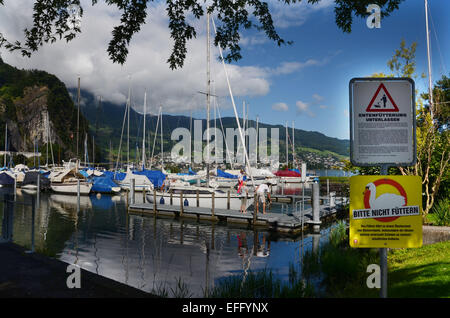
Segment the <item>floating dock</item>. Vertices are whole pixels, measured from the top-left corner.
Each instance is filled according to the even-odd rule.
[[[203,207],[195,207],[174,205],[145,203],[135,203],[129,205],[128,210],[130,214],[151,215],[158,217],[186,218],[216,222],[222,222],[246,225],[250,227],[264,227],[268,229],[287,234],[296,234],[308,227],[312,225],[319,225],[322,221],[315,221],[312,208],[288,214],[267,212],[263,215],[261,206],[260,211],[255,218],[253,209],[248,209],[246,213],[242,213],[238,210],[214,209]],[[339,209],[338,207],[332,207],[321,205],[319,211],[319,219],[323,220],[327,218],[335,216]]]

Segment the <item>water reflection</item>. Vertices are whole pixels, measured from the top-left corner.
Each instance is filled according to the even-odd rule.
[[[194,221],[157,218],[126,213],[125,204],[125,197],[121,195],[81,196],[79,206],[76,196],[47,193],[41,193],[36,211],[35,226],[35,239],[36,251],[72,264],[76,264],[87,270],[149,292],[168,291],[168,295],[172,296],[171,290],[175,290],[177,282],[181,281],[187,285],[192,296],[202,297],[216,284],[219,279],[240,273],[266,269],[271,269],[275,276],[288,280],[289,263],[298,264],[305,250],[318,247],[328,230],[323,228],[321,235],[314,236],[301,236],[295,239],[279,237],[267,231],[257,231],[224,224],[201,223]],[[31,195],[18,191],[14,217],[14,242],[26,247],[31,247],[31,207],[18,202],[30,202]],[[272,204],[272,211],[281,213],[283,204]],[[0,197],[5,193],[12,193],[12,189],[1,188]],[[3,215],[3,202],[0,202],[0,221]],[[301,189],[290,186],[293,190],[301,193]]]

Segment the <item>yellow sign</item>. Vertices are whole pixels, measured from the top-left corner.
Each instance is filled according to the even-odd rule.
[[[355,176],[350,178],[350,246],[358,248],[409,248],[422,246],[422,211],[421,178],[417,176],[379,176]]]

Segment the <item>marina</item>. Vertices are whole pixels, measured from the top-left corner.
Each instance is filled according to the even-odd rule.
[[[143,192],[135,192],[135,202],[131,204],[132,194],[124,191],[118,194],[71,195],[46,192],[30,194],[18,188],[14,199],[13,187],[0,189],[0,196],[9,195],[14,208],[10,220],[13,229],[10,242],[22,246],[27,250],[70,264],[76,264],[87,271],[155,295],[168,293],[167,297],[176,297],[170,290],[176,290],[178,281],[185,283],[192,295],[200,297],[221,278],[250,270],[257,271],[269,266],[277,277],[287,280],[289,264],[298,263],[306,249],[318,249],[321,241],[327,240],[327,234],[334,223],[325,221],[325,214],[321,218],[323,222],[318,230],[305,226],[304,231],[300,231],[301,219],[295,220],[295,207],[291,204],[273,202],[266,214],[258,213],[258,224],[253,225],[252,206],[245,215],[237,211],[214,209],[215,219],[211,219],[211,208],[183,207],[183,215],[179,216],[180,206],[157,205],[157,215],[151,213],[153,205],[143,201]],[[5,238],[5,222],[8,209],[6,201],[0,200],[1,237]],[[304,200],[304,223],[310,221],[311,202]],[[289,230],[284,232],[275,228],[275,223]],[[297,194],[301,192],[301,187],[293,188]],[[322,204],[321,214],[328,209]],[[34,198],[35,206],[33,211],[31,198]],[[281,190],[275,188],[274,195]],[[329,217],[333,220],[335,211]]]

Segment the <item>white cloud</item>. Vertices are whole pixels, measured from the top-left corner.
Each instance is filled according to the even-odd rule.
[[[319,103],[324,100],[324,97],[319,95],[319,94],[316,93],[312,95],[312,96],[316,103],[317,102]]]
[[[272,105],[272,109],[278,111],[282,111],[284,112],[289,110],[287,109],[289,109],[287,104],[282,102],[278,102],[280,103],[276,103]]]
[[[296,102],[297,112],[297,114],[301,115],[302,114],[306,114],[311,117],[315,117],[315,113],[312,112],[310,108],[308,103],[303,102],[299,100],[299,101]]]
[[[321,66],[325,65],[330,61],[331,57],[326,57],[320,60],[316,59],[309,59],[303,62],[293,61],[295,62],[283,62],[277,67],[268,70],[271,74],[276,75],[284,75],[293,73],[298,71],[304,68],[312,66]]]
[[[41,69],[56,75],[69,87],[76,87],[78,74],[81,78],[81,87],[96,95],[101,95],[104,100],[125,104],[131,75],[132,92],[136,110],[142,110],[144,92],[147,88],[147,106],[154,110],[162,106],[164,112],[178,112],[205,108],[205,97],[197,91],[206,91],[206,36],[204,19],[194,23],[199,27],[196,38],[188,42],[186,60],[183,68],[172,71],[166,62],[170,55],[173,45],[168,26],[166,4],[161,2],[152,4],[145,24],[131,41],[127,61],[123,66],[111,62],[106,51],[112,37],[111,32],[120,22],[120,13],[115,6],[109,6],[102,2],[92,6],[90,0],[83,0],[82,4],[84,13],[81,23],[82,32],[72,41],[67,43],[63,40],[42,47],[29,58],[22,57],[19,52],[11,53],[1,50],[4,61],[19,68],[30,69]],[[227,65],[234,97],[265,96],[270,90],[270,75],[264,67]],[[32,25],[32,7],[28,0],[7,1],[0,11],[0,29],[7,39],[23,41],[23,29]],[[219,54],[216,47],[211,48],[211,78],[214,82],[215,94],[228,97],[228,88],[223,67],[215,57]]]
[[[111,32],[120,22],[120,13],[115,6],[109,6],[102,2],[92,6],[90,0],[82,0],[84,14],[81,23],[82,32],[72,41],[67,43],[63,40],[42,47],[29,58],[22,57],[19,52],[10,53],[4,50],[1,51],[4,61],[19,68],[30,69],[41,69],[56,75],[69,87],[76,87],[78,74],[81,78],[81,87],[97,96],[101,95],[103,100],[125,104],[130,82],[136,111],[142,111],[144,91],[147,90],[147,110],[155,112],[161,105],[164,112],[180,112],[205,109],[205,97],[197,92],[206,90],[206,35],[204,19],[191,23],[198,29],[197,37],[189,42],[184,68],[172,71],[166,62],[170,55],[173,45],[168,26],[166,4],[160,2],[151,4],[146,23],[131,41],[127,62],[122,66],[111,62],[106,51],[112,36]],[[290,74],[306,67],[326,65],[333,56],[320,59],[308,59],[304,61],[285,61],[274,67],[260,66],[239,66],[227,63],[227,68],[234,97],[266,96],[270,91],[271,77]],[[0,12],[0,30],[7,39],[23,41],[23,30],[32,26],[32,7],[29,0],[6,1]],[[225,102],[229,103],[229,95],[223,66],[216,58],[218,54],[217,48],[211,47],[211,77],[213,81],[213,90],[216,95],[225,97],[221,105],[226,107]],[[295,17],[288,12],[297,10],[297,6],[284,6],[286,11],[281,11],[278,1],[271,1],[271,5],[275,4],[275,15],[281,19],[288,18],[287,24]],[[258,34],[249,38],[243,38],[244,43],[251,45],[263,43],[267,38]],[[308,12],[329,7],[330,1],[326,0],[304,9]]]
[[[330,10],[334,4],[334,0],[322,0],[315,4],[310,4],[305,1],[294,3],[288,5],[282,1],[274,0],[268,0],[269,8],[271,11],[274,24],[276,28],[286,28],[294,26],[300,26],[304,24],[311,14],[318,11]]]

